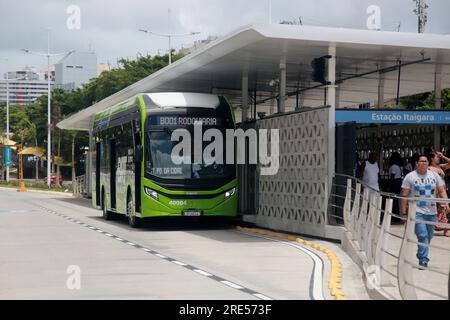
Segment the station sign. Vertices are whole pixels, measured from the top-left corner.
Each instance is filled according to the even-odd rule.
[[[378,110],[352,110],[349,109],[345,110],[336,110],[335,116],[336,120],[336,123],[342,123],[353,122],[361,124],[417,124],[450,124],[450,111],[420,111],[416,110],[406,111],[400,110],[396,111]]]

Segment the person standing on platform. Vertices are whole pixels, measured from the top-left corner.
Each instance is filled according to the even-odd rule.
[[[401,194],[402,178],[403,160],[401,156],[398,152],[394,152],[391,156],[389,162],[390,167],[389,168],[389,187],[388,192],[397,195]],[[399,199],[395,198],[394,199],[392,213],[398,216],[400,215],[399,204]]]
[[[374,190],[379,191],[379,176],[378,157],[377,153],[373,152],[372,151],[369,155],[369,159],[363,164],[364,168],[362,178],[364,185],[369,187]]]

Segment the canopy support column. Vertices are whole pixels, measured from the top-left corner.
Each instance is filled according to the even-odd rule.
[[[381,109],[384,107],[385,93],[385,73],[381,73],[380,71],[379,75],[378,84],[378,100],[377,104],[379,109]]]
[[[280,80],[279,93],[279,97],[278,112],[281,113],[285,113],[286,92],[286,64],[285,60],[281,60],[280,63]]]
[[[335,172],[335,144],[336,124],[335,120],[336,102],[336,45],[330,45],[328,55],[332,56],[328,60],[328,81],[330,84],[327,91],[328,99],[329,110],[328,123],[328,183],[326,193],[330,195],[333,179]]]
[[[247,71],[244,71],[242,77],[242,122],[248,120],[248,110],[249,104],[248,79],[248,75]]]
[[[434,85],[435,97],[434,105],[435,109],[441,109],[442,107],[442,65],[437,61],[435,72],[435,81]],[[441,148],[441,129],[440,125],[435,125],[434,128],[434,150],[438,151],[442,151]]]

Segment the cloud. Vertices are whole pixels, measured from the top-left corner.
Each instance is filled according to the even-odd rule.
[[[119,57],[135,57],[137,53],[163,54],[168,51],[168,38],[151,36],[137,31],[141,28],[149,29],[155,32],[181,34],[199,30],[201,35],[173,38],[173,48],[180,48],[182,44],[188,44],[211,35],[224,35],[244,25],[267,23],[269,18],[269,0],[251,0],[247,1],[231,0],[192,0],[188,1],[176,0],[135,0],[131,1],[115,0],[48,0],[44,1],[24,0],[0,1],[0,73],[13,68],[18,69],[31,64],[41,68],[46,64],[39,58],[19,54],[19,48],[26,48],[38,51],[46,51],[47,47],[46,27],[51,29],[51,50],[57,53],[70,50],[87,51],[90,43],[99,56],[99,62],[109,61],[114,64]],[[272,21],[293,20],[301,17],[304,24],[343,27],[365,28],[367,16],[366,9],[370,4],[380,5],[382,16],[382,29],[392,31],[397,27],[399,21],[403,22],[401,31],[415,32],[417,28],[417,17],[413,14],[414,4],[413,0],[338,0],[272,0]],[[450,20],[446,17],[450,9],[450,2],[445,0],[427,0],[430,6],[427,30],[436,33],[450,33]],[[81,30],[68,30],[65,24],[69,16],[65,11],[69,5],[78,5],[81,11]],[[1,61],[6,57],[9,61],[8,67]],[[170,30],[169,28],[168,12],[171,8]]]

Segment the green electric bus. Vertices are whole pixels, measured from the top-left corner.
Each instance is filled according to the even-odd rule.
[[[194,159],[189,163],[174,164],[171,157],[172,149],[179,141],[172,141],[172,133],[178,129],[185,129],[194,136],[194,124],[201,122],[202,133],[211,128],[220,130],[225,138],[226,129],[235,129],[235,118],[229,102],[224,96],[196,93],[170,93],[160,93],[138,94],[132,98],[109,108],[95,115],[93,134],[95,141],[95,151],[93,155],[95,162],[92,179],[92,199],[94,207],[103,211],[104,218],[108,220],[117,214],[127,215],[130,227],[138,227],[143,218],[170,216],[232,217],[237,215],[237,180],[235,164],[208,164],[203,160],[199,165]],[[199,145],[204,149],[208,144],[202,140]],[[224,143],[224,160],[227,151]],[[191,138],[192,150],[195,142]]]

